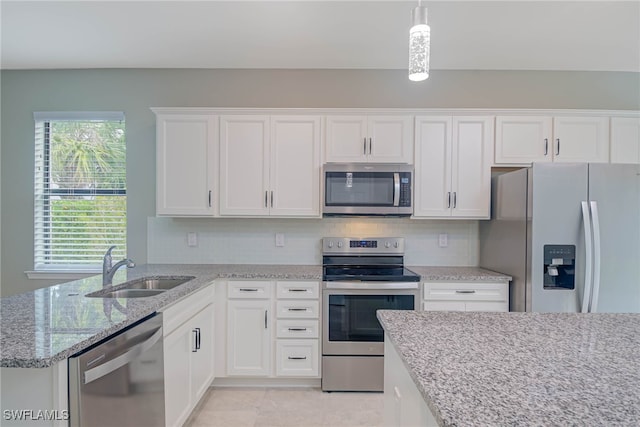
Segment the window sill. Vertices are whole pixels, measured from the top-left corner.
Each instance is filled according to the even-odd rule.
[[[39,270],[35,271],[26,271],[24,272],[29,279],[44,279],[67,280],[76,280],[81,279],[98,274],[100,274],[100,271],[85,270],[81,271],[75,270]]]

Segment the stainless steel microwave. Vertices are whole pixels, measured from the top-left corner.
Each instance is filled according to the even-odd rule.
[[[323,167],[324,191],[323,216],[409,216],[413,213],[412,202],[412,180],[413,166],[405,164],[369,164],[347,163],[328,163]]]

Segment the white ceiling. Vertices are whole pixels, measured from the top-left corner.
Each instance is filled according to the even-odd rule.
[[[1,22],[1,68],[6,69],[100,68],[321,68],[352,69],[405,69],[407,61],[408,30],[411,10],[418,1],[310,1],[116,1],[18,1],[2,0],[0,4]],[[431,29],[431,68],[471,70],[553,70],[640,71],[640,1],[448,1],[423,1],[428,10]]]

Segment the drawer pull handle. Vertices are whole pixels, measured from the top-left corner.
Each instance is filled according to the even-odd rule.
[[[291,360],[306,360],[307,358],[306,356],[302,357],[295,357],[289,356],[288,359]]]
[[[477,291],[473,290],[456,290],[455,292],[459,294],[473,294]]]
[[[305,289],[289,289],[289,292],[307,292],[307,290]]]
[[[240,288],[239,291],[244,292],[256,292],[259,290],[256,288]]]
[[[307,311],[307,308],[288,308],[288,311]]]
[[[307,331],[307,328],[288,328],[289,331]]]

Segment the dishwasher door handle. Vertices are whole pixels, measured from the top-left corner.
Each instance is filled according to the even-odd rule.
[[[161,325],[147,340],[133,346],[126,352],[100,365],[85,371],[83,377],[84,384],[87,384],[100,378],[131,362],[140,355],[147,351],[156,344],[163,334]]]

